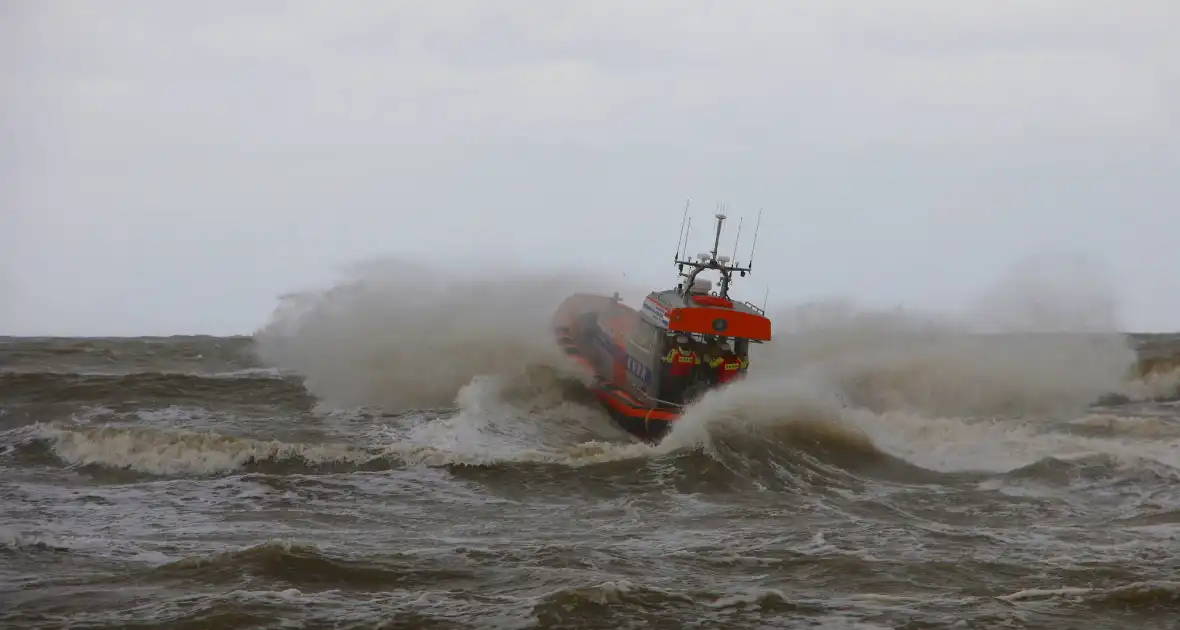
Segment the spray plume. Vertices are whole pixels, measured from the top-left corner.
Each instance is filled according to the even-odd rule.
[[[327,404],[346,406],[379,406],[391,411],[452,405],[460,389],[479,375],[519,375],[539,365],[561,370],[569,364],[554,344],[549,321],[559,302],[573,291],[609,291],[618,289],[618,282],[608,282],[578,271],[531,272],[517,269],[487,269],[456,271],[426,268],[396,260],[382,260],[353,265],[339,284],[325,291],[311,291],[288,297],[278,306],[269,323],[255,334],[256,349],[263,362],[304,376],[307,389]]]

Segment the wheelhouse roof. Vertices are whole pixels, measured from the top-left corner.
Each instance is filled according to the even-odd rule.
[[[762,309],[748,302],[732,301],[732,304],[699,304],[693,300],[698,296],[710,298],[702,301],[717,301],[721,298],[701,294],[686,294],[673,289],[651,292],[645,299],[640,311],[641,317],[653,326],[668,331],[749,339],[758,342],[771,340],[771,323]]]

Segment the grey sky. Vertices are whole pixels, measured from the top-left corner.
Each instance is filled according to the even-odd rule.
[[[1173,32],[1180,10],[1175,0],[944,2],[581,2],[198,2],[25,0],[0,3],[0,334],[248,333],[265,322],[278,294],[327,281],[340,264],[372,256],[456,256],[466,261],[502,255],[532,265],[583,265],[602,260],[608,272],[663,285],[674,279],[668,263],[686,196],[693,198],[696,240],[718,199],[751,223],[760,205],[765,208],[755,277],[739,287],[746,298],[786,304],[841,296],[869,304],[952,309],[970,303],[1029,255],[1056,251],[1087,256],[1113,286],[1124,329],[1180,330],[1180,45]]]

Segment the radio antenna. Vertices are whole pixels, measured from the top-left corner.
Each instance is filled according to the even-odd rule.
[[[739,217],[739,226],[737,230],[737,234],[735,240],[735,244],[733,252],[733,257],[732,264],[737,267],[738,263],[736,259],[738,246],[740,241],[740,236],[744,219],[744,217]]]
[[[747,268],[752,270],[752,266],[758,233],[760,227],[760,223],[762,214],[762,208],[760,208],[751,250],[750,261],[747,266]]]
[[[679,235],[678,236],[678,242],[674,257],[674,261],[680,258],[681,243],[685,238],[685,228],[689,207],[691,200],[689,197],[686,201],[686,206],[682,218],[682,222]]]

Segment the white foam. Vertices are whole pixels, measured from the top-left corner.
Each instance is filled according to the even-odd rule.
[[[74,465],[94,464],[114,468],[124,468],[156,475],[202,475],[232,471],[251,461],[259,461],[298,458],[312,464],[340,461],[358,462],[371,458],[367,452],[345,445],[323,444],[296,444],[229,436],[210,431],[194,431],[182,429],[161,430],[141,427],[66,428],[52,425],[37,425],[33,428],[37,436],[51,441],[53,452],[64,461]]]

